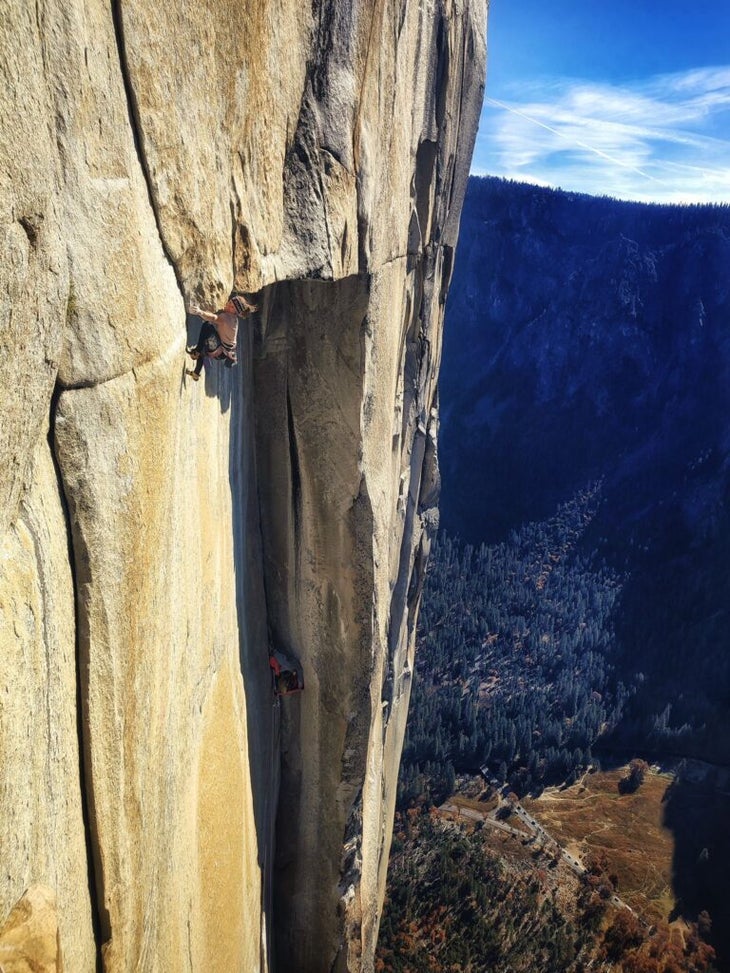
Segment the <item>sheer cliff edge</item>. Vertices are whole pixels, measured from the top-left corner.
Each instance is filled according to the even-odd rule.
[[[137,0],[4,0],[0,36],[0,236],[0,320],[6,356],[0,399],[0,846],[0,923],[23,898],[55,913],[63,968],[78,973],[134,971],[337,971],[372,971],[390,842],[396,781],[413,671],[414,629],[430,538],[437,522],[437,383],[443,311],[484,84],[486,0],[278,0],[221,0],[185,5]],[[238,367],[211,365],[196,386],[184,374],[190,302],[218,308],[232,290],[258,296],[259,311],[240,325]],[[271,649],[290,653],[302,667],[304,693],[274,697],[268,660]],[[13,923],[13,950],[28,927]]]

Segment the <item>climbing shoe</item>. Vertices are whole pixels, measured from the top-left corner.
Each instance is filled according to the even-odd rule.
[[[193,380],[197,382],[200,378],[199,374],[191,370],[186,370],[186,375],[190,376]]]
[[[195,346],[186,348],[187,353],[193,360],[197,360],[200,356],[200,353]]]

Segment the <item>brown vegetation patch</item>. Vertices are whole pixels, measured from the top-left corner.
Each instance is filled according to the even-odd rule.
[[[486,800],[481,800],[477,798],[466,797],[460,794],[457,794],[449,799],[450,803],[476,811],[485,816],[495,809],[498,803],[498,799],[495,795]]]
[[[649,921],[667,918],[675,904],[671,888],[674,841],[672,833],[663,823],[665,797],[672,780],[670,775],[650,770],[641,786],[633,793],[620,793],[619,785],[628,770],[620,769],[589,775],[577,786],[563,790],[548,790],[538,800],[525,800],[525,807],[560,843],[585,860],[594,855],[606,854],[610,870],[618,879],[618,892],[622,899]]]

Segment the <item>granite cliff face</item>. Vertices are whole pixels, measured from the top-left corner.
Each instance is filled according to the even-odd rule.
[[[436,381],[441,349],[441,321],[483,86],[485,11],[481,0],[279,3],[218,0],[184,8],[138,0],[42,0],[32,7],[12,0],[1,5],[0,319],[7,357],[0,399],[0,764],[0,913],[5,917],[29,886],[41,883],[46,909],[55,897],[64,968],[75,971],[170,970],[371,970],[388,854],[398,763],[409,699],[414,627],[438,490]],[[213,366],[196,387],[184,380],[185,308],[192,301],[215,307],[232,289],[259,293],[261,311],[241,329],[237,370]],[[301,660],[305,693],[274,702],[267,669],[270,645]]]

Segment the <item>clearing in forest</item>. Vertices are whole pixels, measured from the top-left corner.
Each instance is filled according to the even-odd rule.
[[[627,774],[627,768],[587,774],[580,782],[566,789],[549,788],[537,799],[525,799],[523,805],[568,852],[584,862],[605,855],[608,871],[618,878],[617,890],[622,899],[647,921],[666,920],[676,905],[672,889],[672,868],[674,853],[674,835],[664,822],[666,801],[673,781],[673,775],[650,769],[639,788],[632,793],[619,793],[619,781]]]

